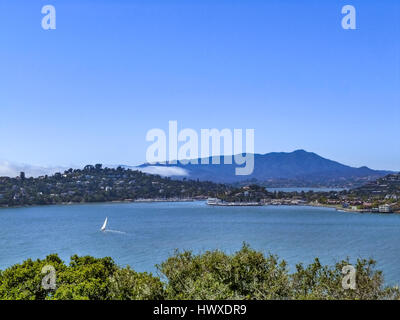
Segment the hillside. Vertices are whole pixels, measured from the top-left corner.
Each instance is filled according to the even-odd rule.
[[[391,174],[381,178],[377,179],[376,181],[372,181],[360,187],[353,190],[354,193],[360,194],[390,197],[392,197],[396,199],[400,198],[400,173],[396,174]]]
[[[147,174],[137,171],[120,168],[102,168],[101,164],[94,166],[89,165],[82,169],[71,169],[49,176],[32,177],[27,178],[23,172],[17,178],[0,177],[0,206],[10,206],[39,205],[69,203],[101,202],[110,201],[131,201],[141,199],[174,199],[203,198],[216,195],[229,189],[224,185],[207,182],[200,182],[187,180],[183,181]]]

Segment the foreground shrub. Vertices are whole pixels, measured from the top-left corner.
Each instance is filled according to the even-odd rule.
[[[348,259],[337,263],[332,267],[322,265],[318,259],[306,267],[301,264],[297,264],[295,273],[289,274],[286,262],[273,255],[266,256],[244,245],[241,250],[231,256],[219,251],[207,252],[201,255],[194,255],[190,252],[178,252],[157,267],[166,280],[167,297],[171,299],[306,299],[356,299],[371,300],[382,299],[399,299],[399,289],[395,287],[385,287],[382,272],[375,270],[376,262],[372,260],[359,259],[354,266],[356,273],[356,289],[344,289],[342,285],[343,275],[342,268],[350,264]]]
[[[289,296],[290,284],[285,261],[279,262],[275,256],[264,257],[262,253],[255,251],[245,246],[234,255],[230,256],[220,251],[207,252],[202,255],[194,255],[190,252],[177,253],[158,266],[159,271],[167,278],[167,296],[172,299],[276,299]]]
[[[54,299],[71,300],[103,300],[107,299],[111,277],[118,268],[110,257],[100,258],[101,259],[88,256],[80,257],[74,254],[71,258],[70,266],[61,272],[57,272],[57,289],[53,296]]]
[[[343,276],[342,267],[350,264],[348,259],[331,266],[322,265],[318,259],[308,266],[297,264],[295,273],[289,274],[286,262],[273,255],[266,256],[244,244],[241,250],[232,255],[228,255],[221,251],[215,250],[196,255],[189,251],[177,252],[157,267],[163,281],[149,273],[138,273],[129,267],[123,268],[117,266],[110,257],[102,258],[72,256],[70,264],[66,265],[57,255],[49,255],[45,259],[34,261],[30,259],[10,267],[0,273],[0,299],[24,299],[41,300],[45,299],[132,300],[185,299],[333,299],[399,299],[399,291],[398,287],[385,287],[382,272],[375,270],[376,261],[360,259],[354,265],[356,272],[356,289],[343,289],[342,284]],[[45,290],[42,286],[42,268],[46,265],[52,265],[56,271],[56,288]]]
[[[0,299],[7,300],[43,300],[55,293],[51,290],[45,290],[42,286],[42,280],[44,276],[41,272],[42,268],[46,265],[51,265],[61,272],[65,270],[66,267],[58,255],[53,254],[48,256],[43,260],[39,260],[34,261],[29,259],[20,264],[14,265],[0,273]]]
[[[349,299],[372,300],[385,299],[399,299],[399,291],[397,287],[384,287],[384,279],[381,271],[375,271],[376,262],[373,260],[358,259],[354,266],[356,273],[355,289],[343,289],[342,284],[343,277],[342,268],[350,263],[348,259],[337,263],[332,267],[321,265],[320,260],[316,258],[314,262],[305,268],[302,264],[296,266],[296,273],[292,274],[293,292],[293,299],[338,299],[342,300]]]
[[[109,298],[115,300],[156,300],[163,299],[165,296],[163,285],[159,278],[153,276],[147,273],[137,273],[128,266],[127,268],[119,269],[115,272],[110,280]]]

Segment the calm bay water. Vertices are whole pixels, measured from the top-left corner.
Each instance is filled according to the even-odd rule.
[[[92,255],[97,257],[110,256],[121,266],[128,264],[138,271],[156,272],[154,265],[161,262],[174,252],[175,248],[192,250],[197,253],[212,249],[221,249],[228,253],[232,253],[239,249],[244,241],[256,249],[264,252],[277,254],[288,262],[291,269],[299,262],[310,263],[314,257],[319,257],[323,263],[332,264],[347,256],[353,261],[358,257],[373,258],[378,261],[378,268],[384,271],[386,284],[400,284],[400,215],[387,215],[338,212],[327,208],[273,206],[259,207],[209,207],[203,202],[190,202],[186,203],[123,203],[59,206],[49,206],[25,208],[0,209],[0,270],[29,258],[43,258],[50,253],[58,253],[63,260],[68,262],[71,255]],[[99,230],[106,216],[109,220],[108,228],[112,230],[104,233]]]

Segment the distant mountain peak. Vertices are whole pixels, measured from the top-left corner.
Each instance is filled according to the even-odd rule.
[[[192,179],[206,180],[215,182],[230,183],[249,181],[272,185],[276,183],[291,186],[329,186],[347,186],[360,185],[372,179],[376,179],[391,173],[390,171],[373,170],[365,166],[358,168],[351,167],[332,160],[327,159],[315,153],[307,151],[303,149],[298,149],[291,152],[276,152],[254,155],[254,170],[252,174],[247,176],[239,176],[235,175],[236,164],[220,164],[197,164],[184,165],[180,163],[172,165],[185,169],[188,173],[187,178]],[[162,166],[173,166],[168,164]],[[146,168],[146,164],[141,166]]]
[[[307,150],[302,149],[299,149],[295,150],[291,153],[312,153],[310,152],[305,151]]]

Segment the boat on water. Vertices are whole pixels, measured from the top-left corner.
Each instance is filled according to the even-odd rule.
[[[107,216],[100,230],[101,231],[105,231],[108,220],[108,218]]]

